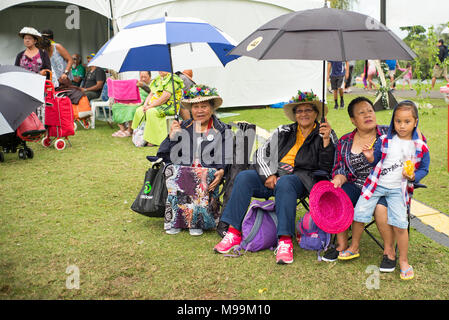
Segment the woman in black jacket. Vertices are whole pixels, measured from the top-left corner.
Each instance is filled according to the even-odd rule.
[[[30,27],[24,27],[19,34],[23,39],[24,44],[26,49],[22,51],[16,56],[15,65],[40,74],[45,76],[47,71],[51,71],[51,64],[50,59],[46,51],[37,48],[36,44],[39,40],[41,38],[41,34],[35,29]]]
[[[185,120],[181,123],[174,120],[168,137],[162,142],[157,153],[158,158],[163,158],[165,163],[179,165],[186,167],[192,167],[211,168],[213,173],[213,180],[209,183],[207,191],[211,194],[209,204],[218,200],[218,186],[222,179],[225,172],[226,163],[225,154],[225,145],[226,141],[232,142],[231,131],[229,126],[218,119],[214,113],[222,103],[222,99],[214,89],[203,85],[194,85],[186,94],[181,103],[192,115],[192,119]],[[166,209],[165,224],[166,233],[171,234],[178,233],[187,226],[191,235],[202,235],[202,229],[215,228],[215,221],[218,217],[218,207],[210,211],[194,209],[192,214],[188,212],[192,205],[191,199],[184,196],[172,195],[177,208],[186,212],[185,217],[176,217],[177,213]],[[190,186],[197,187],[192,179]],[[166,173],[172,171],[166,168]]]
[[[297,199],[308,193],[316,182],[313,172],[317,170],[323,170],[330,173],[333,165],[334,154],[337,137],[327,122],[319,124],[317,120],[321,118],[322,104],[312,92],[299,92],[289,104],[284,105],[284,111],[287,117],[295,123],[278,127],[268,140],[255,154],[255,170],[247,170],[240,173],[236,177],[230,198],[220,220],[230,225],[227,233],[220,243],[215,246],[214,250],[219,253],[226,253],[240,244],[242,222],[252,197],[263,198],[275,196],[276,210],[278,221],[277,231],[278,239],[278,246],[276,250],[276,262],[280,264],[293,263],[293,245],[292,240],[295,236],[295,224]]]

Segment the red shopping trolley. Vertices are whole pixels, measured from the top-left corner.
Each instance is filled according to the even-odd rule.
[[[45,84],[45,124],[47,131],[47,135],[42,140],[42,145],[47,148],[53,144],[57,150],[63,150],[67,144],[71,145],[68,137],[75,134],[74,127],[74,121],[72,105],[69,97],[63,96],[59,96],[56,94],[54,86],[52,82],[47,80]]]

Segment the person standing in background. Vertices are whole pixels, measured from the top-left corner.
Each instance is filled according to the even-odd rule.
[[[68,78],[71,80],[73,79],[71,72],[73,61],[72,57],[64,47],[60,44],[54,41],[54,35],[52,30],[47,29],[41,32],[42,36],[41,41],[39,45],[42,49],[46,50],[50,58],[51,62],[53,77],[52,75],[52,80],[56,88],[59,86],[59,80],[64,80]]]
[[[335,101],[334,109],[338,109],[338,93],[340,97],[340,108],[343,109],[344,107],[344,91],[342,85],[343,85],[343,81],[349,77],[349,63],[342,61],[328,61],[328,83],[330,78],[331,86],[332,91],[333,89],[334,103]]]

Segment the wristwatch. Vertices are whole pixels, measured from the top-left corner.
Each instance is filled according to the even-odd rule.
[[[68,75],[69,73],[70,72],[66,70],[65,69],[64,74]]]

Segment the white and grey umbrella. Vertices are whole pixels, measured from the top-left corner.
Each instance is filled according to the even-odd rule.
[[[27,117],[38,107],[44,103],[44,97],[45,77],[22,68],[9,65],[0,65],[0,135],[8,133],[14,132]]]

